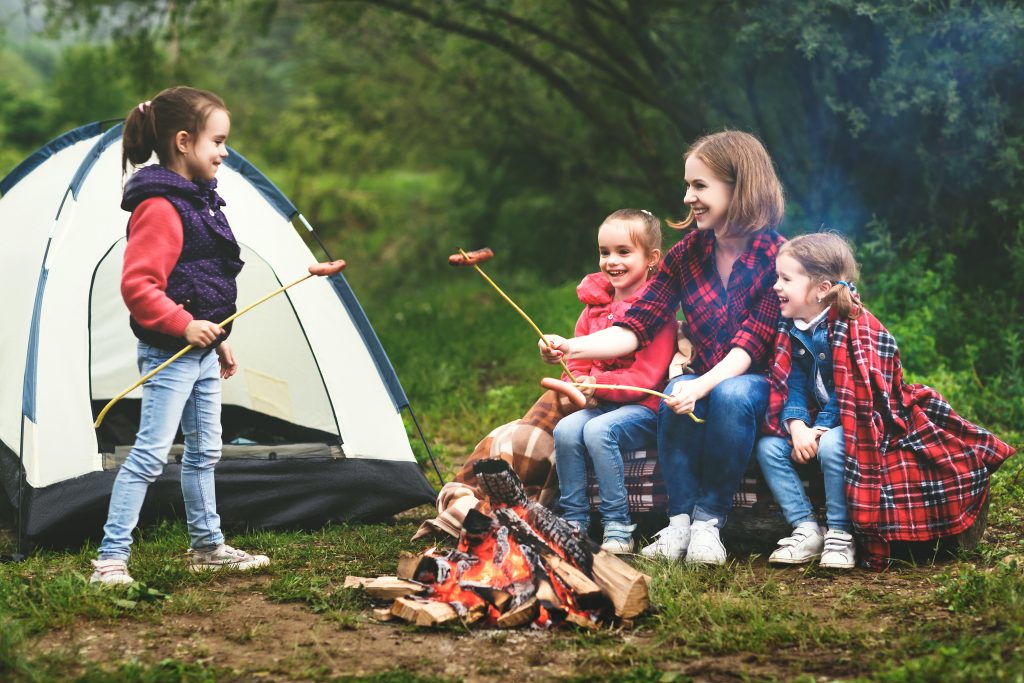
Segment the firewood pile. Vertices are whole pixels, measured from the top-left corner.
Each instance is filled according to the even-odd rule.
[[[346,577],[346,587],[362,587],[371,597],[395,600],[390,608],[374,610],[380,620],[400,619],[421,626],[435,626],[451,622],[480,623],[493,627],[510,628],[528,624],[538,628],[550,628],[566,622],[591,629],[635,618],[649,607],[648,590],[650,578],[600,548],[542,505],[528,500],[518,477],[502,459],[480,460],[473,468],[487,501],[467,514],[457,548],[443,553],[434,547],[419,554],[402,554],[396,575],[376,578]]]

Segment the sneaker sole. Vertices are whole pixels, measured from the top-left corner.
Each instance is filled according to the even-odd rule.
[[[616,548],[614,549],[603,546],[601,546],[601,550],[608,553],[616,555],[630,555],[634,554],[633,549]]]
[[[194,573],[200,573],[210,571],[217,571],[223,569],[231,571],[245,571],[269,565],[270,563],[269,558],[264,561],[258,561],[242,564],[238,563],[234,564],[216,565],[194,564],[190,565],[190,570]]]
[[[99,579],[90,579],[90,585],[96,585],[106,586],[125,585],[130,584],[135,582],[134,578],[129,577],[122,579],[111,579],[107,580]]]
[[[769,564],[798,565],[808,564],[820,558],[820,555],[815,555],[805,559],[791,559],[769,558]]]
[[[826,569],[852,569],[856,567],[856,563],[819,563],[819,567]]]

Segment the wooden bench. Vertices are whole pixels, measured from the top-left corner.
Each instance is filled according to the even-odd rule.
[[[777,540],[789,534],[791,528],[785,520],[760,471],[756,458],[752,457],[740,486],[733,499],[733,507],[722,533],[730,542],[740,542],[753,548],[768,549],[774,547]],[[654,517],[663,516],[667,509],[667,491],[658,466],[656,449],[624,453],[624,473],[630,512],[636,522],[645,516]],[[825,497],[822,475],[816,463],[797,467],[820,522],[825,522]],[[987,524],[988,502],[986,502],[974,525],[965,533],[940,541],[941,550],[973,549],[979,543]],[[601,500],[596,480],[591,471],[588,475],[588,494],[592,508],[595,512]],[[654,525],[656,531],[665,521],[659,518]],[[935,544],[927,544],[933,551]]]

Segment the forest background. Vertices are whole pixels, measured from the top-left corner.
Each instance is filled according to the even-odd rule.
[[[535,391],[531,335],[470,273],[447,270],[444,258],[457,247],[492,246],[499,256],[488,268],[550,332],[569,333],[578,307],[571,286],[596,267],[595,230],[607,213],[624,206],[646,207],[665,219],[683,217],[682,152],[699,135],[730,127],[759,135],[776,162],[789,201],[781,231],[788,236],[825,228],[841,231],[855,242],[863,271],[860,286],[864,300],[897,336],[909,376],[941,388],[960,412],[1004,434],[1019,435],[1024,420],[1024,9],[1015,3],[829,0],[772,3],[575,0],[552,2],[457,0],[230,0],[4,0],[0,58],[0,173],[58,133],[87,121],[116,118],[166,85],[186,83],[222,93],[233,114],[232,145],[264,170],[312,222],[334,253],[352,262],[348,274],[390,354],[415,408],[420,403],[441,448],[512,418]],[[452,410],[475,397],[476,412],[452,423]],[[669,246],[679,235],[666,229]]]
[[[756,133],[774,158],[787,195],[786,237],[826,228],[843,232],[856,244],[864,301],[898,338],[907,377],[940,388],[957,410],[1021,448],[1024,432],[1024,7],[1015,1],[827,0],[680,2],[656,0],[0,0],[0,177],[48,139],[85,122],[118,118],[166,86],[185,83],[221,93],[232,112],[231,145],[265,172],[316,227],[332,255],[350,261],[346,273],[389,354],[447,479],[486,432],[521,415],[538,394],[537,379],[554,371],[538,362],[534,334],[475,273],[445,265],[454,249],[492,246],[498,255],[485,269],[549,332],[568,334],[580,309],[574,285],[597,265],[595,232],[603,217],[622,206],[643,207],[666,219],[683,218],[682,153],[696,137],[728,127]],[[548,679],[657,681],[722,680],[1020,681],[1024,671],[1024,484],[1019,455],[995,474],[988,532],[982,545],[946,564],[905,564],[887,574],[769,571],[757,554],[742,554],[722,571],[692,572],[675,563],[636,562],[653,576],[653,614],[616,632],[540,634],[410,633],[369,619],[367,597],[337,588],[342,576],[391,573],[399,550],[423,550],[408,539],[426,507],[387,525],[332,526],[310,532],[251,532],[234,541],[273,556],[274,564],[256,577],[193,576],[179,556],[186,531],[179,521],[141,530],[132,563],[139,585],[123,594],[92,590],[84,580],[94,547],[36,554],[21,564],[0,564],[0,679],[18,681],[344,680],[403,681]],[[16,549],[0,521],[0,553]],[[17,226],[4,225],[4,249],[17,241]],[[428,456],[410,423],[409,432],[419,459]],[[667,246],[680,236],[666,228]]]

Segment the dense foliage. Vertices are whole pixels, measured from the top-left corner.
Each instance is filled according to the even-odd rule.
[[[1007,431],[1024,425],[1024,199],[1024,7],[997,1],[804,0],[780,3],[637,0],[490,1],[486,0],[233,0],[45,0],[45,13],[33,14],[35,4],[5,0],[2,11],[46,25],[46,32],[7,30],[0,43],[0,173],[55,133],[88,120],[116,117],[169,83],[186,82],[220,91],[233,111],[232,144],[266,170],[337,250],[357,265],[349,271],[372,311],[398,311],[398,302],[441,277],[443,258],[455,245],[495,247],[497,273],[527,273],[531,282],[565,283],[592,267],[594,231],[603,216],[624,205],[645,206],[665,217],[681,217],[681,152],[699,134],[730,126],[755,132],[776,159],[788,196],[786,235],[827,227],[847,232],[858,244],[865,301],[898,336],[910,376],[938,385],[962,412]],[[377,314],[386,339],[390,315]]]

